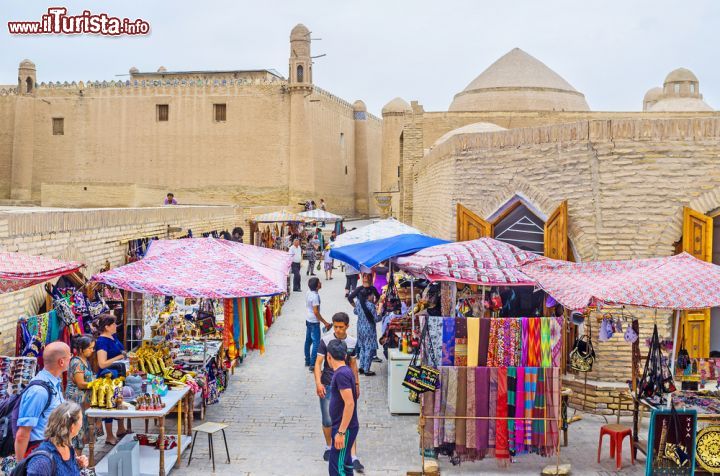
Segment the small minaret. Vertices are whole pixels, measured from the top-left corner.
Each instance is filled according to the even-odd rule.
[[[315,198],[315,180],[312,135],[311,131],[309,106],[306,99],[313,92],[312,77],[312,60],[310,54],[310,31],[303,24],[299,24],[292,29],[290,37],[290,49],[288,90],[290,97],[290,135],[288,187],[288,205],[294,205]]]
[[[291,47],[289,65],[289,87],[311,87],[312,83],[312,62],[310,50],[311,46],[310,31],[302,24],[298,24],[292,29],[290,37],[290,45]]]
[[[18,93],[15,110],[12,154],[11,187],[10,193],[11,199],[20,200],[32,200],[32,181],[34,138],[34,112],[36,89],[36,68],[33,62],[26,59],[21,62],[18,69]],[[52,124],[48,124],[49,129]]]
[[[35,95],[36,73],[36,66],[32,61],[25,59],[20,63],[18,71],[18,93],[28,95],[26,94]]]

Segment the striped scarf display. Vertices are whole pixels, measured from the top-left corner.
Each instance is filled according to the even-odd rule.
[[[543,318],[539,319],[541,324],[541,366],[544,368],[548,368],[552,366],[551,332],[550,323],[550,318]]]

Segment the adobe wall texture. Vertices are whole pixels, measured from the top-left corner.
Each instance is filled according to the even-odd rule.
[[[705,213],[720,206],[720,119],[715,118],[590,121],[554,126],[517,129],[500,132],[456,136],[434,149],[418,162],[413,177],[413,225],[432,235],[448,239],[455,239],[455,204],[459,202],[483,217],[488,217],[515,195],[520,195],[547,216],[564,200],[568,201],[569,235],[579,261],[639,258],[673,255],[675,242],[681,238],[682,210],[684,205]],[[620,382],[629,379],[630,348],[619,335],[607,343],[597,343],[598,364],[588,378]],[[642,313],[640,322],[643,336],[650,336],[655,313]],[[661,334],[669,335],[669,313],[658,313],[657,318]]]
[[[231,229],[244,223],[247,212],[232,206],[200,207],[177,206],[139,209],[112,209],[66,210],[8,208],[0,209],[0,250],[52,257],[83,262],[87,267],[83,269],[83,274],[88,277],[98,272],[107,259],[114,267],[124,264],[128,248],[127,240],[152,236],[165,237],[168,225],[183,228],[182,235],[190,228],[196,237],[207,231]],[[0,296],[0,355],[14,355],[16,320],[23,315],[35,313],[44,301],[45,295],[41,285],[29,289]]]
[[[0,198],[11,198],[10,183],[14,152],[17,170],[24,164],[31,164],[31,199],[45,206],[85,207],[154,206],[161,203],[167,191],[173,191],[181,204],[295,205],[300,195],[305,199],[325,197],[331,211],[347,215],[354,215],[354,202],[346,192],[353,189],[355,174],[354,126],[352,105],[318,87],[305,98],[308,141],[313,162],[313,179],[302,194],[292,193],[289,180],[291,158],[295,156],[290,145],[291,110],[286,81],[276,80],[228,81],[217,80],[175,85],[150,81],[130,85],[120,82],[39,85],[34,96],[18,96],[14,90],[0,91],[0,173]],[[377,177],[368,178],[372,184],[379,182],[381,152],[376,145],[381,139],[381,120],[368,114],[368,161]],[[19,145],[15,110],[21,99],[34,107],[29,112],[32,129],[27,127]],[[227,104],[227,121],[215,122],[213,104]],[[52,118],[64,118],[64,135],[52,135]],[[169,121],[158,121],[156,108],[160,103],[169,105]]]
[[[0,197],[10,197],[11,172],[13,144],[14,123],[15,99],[13,96],[4,96],[0,95]]]

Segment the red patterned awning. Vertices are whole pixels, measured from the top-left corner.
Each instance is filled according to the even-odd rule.
[[[532,285],[536,282],[520,270],[522,264],[546,259],[543,257],[503,242],[489,238],[481,238],[476,240],[450,243],[427,248],[407,257],[398,258],[396,262],[401,269],[416,276],[421,276],[433,281],[449,281],[490,286]]]
[[[720,266],[699,260],[686,252],[672,257],[615,261],[573,263],[546,259],[529,263],[522,267],[522,271],[565,307],[572,309],[579,309],[598,303],[639,306],[662,309],[697,309],[720,306]]]
[[[146,257],[139,261],[93,276],[93,280],[133,292],[187,297],[224,298],[270,296],[286,291],[287,276],[292,258],[290,253],[228,241],[209,238],[162,240],[152,242]]]
[[[76,262],[67,262],[43,256],[35,256],[9,252],[0,252],[0,294],[17,291],[79,270],[84,264]]]

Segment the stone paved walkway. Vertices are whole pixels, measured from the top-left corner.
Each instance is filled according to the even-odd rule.
[[[320,416],[313,378],[303,365],[304,322],[306,281],[303,269],[303,292],[293,294],[284,308],[283,313],[267,334],[267,351],[263,356],[253,352],[236,370],[228,390],[222,397],[220,403],[208,408],[207,421],[229,422],[228,436],[232,463],[227,466],[221,440],[216,438],[217,473],[249,475],[327,475],[327,464],[322,459],[324,443],[320,428]],[[366,468],[366,475],[402,475],[411,470],[420,470],[420,460],[418,451],[417,416],[390,416],[387,405],[387,379],[385,362],[376,365],[377,377],[361,377],[359,455]],[[631,467],[627,447],[624,452],[625,470],[620,474],[615,472],[606,441],[602,463],[596,464],[597,438],[603,419],[592,415],[585,415],[583,420],[571,426],[569,448],[563,448],[561,461],[573,463],[573,475],[644,474],[644,460]],[[454,467],[445,459],[440,462],[443,475],[478,474],[539,474],[542,467],[553,461],[535,456],[523,456],[507,469],[499,469],[493,459]],[[334,312],[342,310],[352,315],[351,334],[355,328],[354,316],[349,305],[343,299],[344,275],[337,270],[335,279],[322,282],[322,312],[329,319]],[[191,467],[186,467],[188,452],[184,453],[183,466],[172,473],[177,476],[194,475],[211,471],[208,459],[207,440],[199,438]]]

